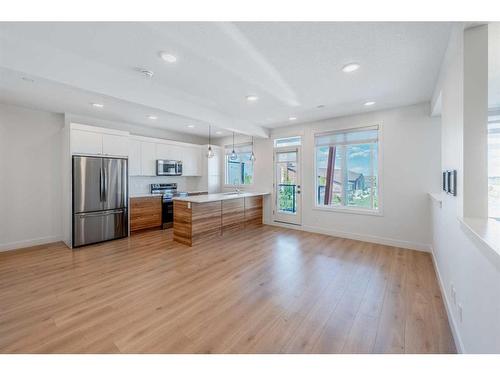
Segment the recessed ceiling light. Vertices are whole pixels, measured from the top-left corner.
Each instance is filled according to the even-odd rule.
[[[167,52],[160,52],[160,57],[165,61],[169,63],[174,63],[177,61],[177,57],[176,56],[171,54]]]
[[[158,118],[157,116],[153,115],[148,115],[147,118],[151,120],[157,120]]]
[[[189,125],[186,127],[191,128],[195,128],[195,125]]]
[[[259,98],[255,95],[248,95],[246,98],[247,101],[252,102],[257,101]]]
[[[355,71],[359,69],[360,67],[361,66],[357,63],[350,63],[346,65],[342,68],[342,71],[346,73],[350,73]]]
[[[350,63],[346,65],[345,64],[342,68],[342,71],[345,73],[351,73],[359,69],[360,65],[357,63]]]
[[[294,121],[298,119],[295,117],[289,117],[290,122],[291,121]]]
[[[216,131],[216,135],[217,134],[219,135],[223,133],[220,131]]]
[[[99,103],[92,103],[92,106],[96,108],[103,108],[104,106],[103,104]]]
[[[369,102],[365,102],[364,105],[365,106],[372,106],[376,104],[376,102],[374,101],[367,101]]]

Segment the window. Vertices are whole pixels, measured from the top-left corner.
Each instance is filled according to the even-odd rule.
[[[232,151],[232,145],[225,146],[225,185],[244,185],[253,183],[253,163],[250,159],[252,148],[251,144],[242,144],[233,146],[237,155],[237,160],[230,160],[230,155]]]
[[[500,116],[490,116],[488,126],[488,216],[491,218],[500,219]]]
[[[300,146],[301,144],[301,137],[299,136],[296,136],[292,137],[275,139],[274,142],[274,147],[277,148],[295,146]]]
[[[378,126],[316,134],[315,139],[315,158],[316,178],[315,199],[317,207],[358,209],[363,210],[378,211],[379,207],[378,152]]]

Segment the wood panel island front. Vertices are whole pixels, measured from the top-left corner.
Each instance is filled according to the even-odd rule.
[[[270,193],[242,193],[236,194],[221,193],[219,194],[211,194],[198,196],[174,198],[174,222],[173,229],[175,241],[191,246],[203,239],[211,237],[225,235],[235,230],[240,230],[249,226],[262,225],[262,220],[263,196]]]

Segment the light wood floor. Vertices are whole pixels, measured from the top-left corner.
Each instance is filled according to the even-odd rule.
[[[263,226],[190,248],[172,241],[172,230],[139,233],[129,238],[71,251],[60,243],[0,254],[0,352],[28,352],[187,353],[455,353],[455,348],[430,256],[425,253],[267,226]]]

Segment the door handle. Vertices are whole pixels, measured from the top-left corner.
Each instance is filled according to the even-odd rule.
[[[107,178],[107,174],[106,169],[103,169],[103,175],[104,179],[103,188],[103,197],[104,195],[103,201],[107,201],[107,182],[108,184]]]
[[[104,185],[103,171],[101,167],[100,169],[99,181],[100,193],[100,201],[102,202],[104,200],[103,196],[104,192],[103,183]]]
[[[105,216],[113,214],[123,214],[125,211],[121,209],[119,209],[117,210],[106,211],[91,213],[87,213],[77,214],[78,217],[79,215],[79,219],[83,220],[83,219],[91,217],[98,217]]]

